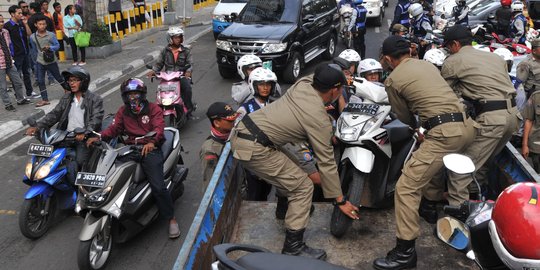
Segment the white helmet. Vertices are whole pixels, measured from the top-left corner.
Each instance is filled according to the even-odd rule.
[[[512,12],[522,12],[524,8],[524,4],[520,1],[514,1],[513,3],[512,1],[511,8]]]
[[[427,61],[433,64],[438,67],[442,67],[443,64],[446,57],[446,55],[441,50],[437,49],[429,49],[424,55],[423,60]]]
[[[456,5],[459,5],[457,6],[461,5],[465,5],[466,1],[467,0],[455,0]]]
[[[498,55],[504,59],[502,60],[509,61],[513,61],[514,59],[514,57],[511,51],[506,48],[499,48],[495,50],[492,52]]]
[[[249,76],[248,83],[250,90],[251,94],[254,96],[258,96],[257,85],[261,82],[271,82],[272,84],[272,88],[270,92],[269,97],[273,95],[276,89],[277,77],[275,73],[268,69],[262,67],[258,67],[251,72]]]
[[[376,60],[371,58],[367,58],[361,61],[360,60],[359,71],[359,75],[364,78],[365,74],[366,74],[378,72],[381,79],[383,70],[382,66],[379,61]]]
[[[488,47],[490,46],[478,44],[477,45],[473,45],[473,48],[478,50],[487,52],[491,52],[490,48]]]
[[[357,66],[361,60],[361,58],[360,56],[355,50],[351,49],[346,49],[340,53],[338,57],[342,58],[350,62],[351,63],[355,63]]]
[[[262,60],[258,57],[254,55],[250,54],[240,57],[237,63],[237,71],[240,76],[243,80],[247,79],[246,69],[250,68],[261,67],[262,67]]]
[[[423,8],[421,4],[419,3],[413,3],[415,4],[411,4],[408,10],[409,14],[414,17],[416,17],[422,14],[423,14]]]
[[[184,32],[182,28],[178,26],[170,26],[167,32],[167,42],[168,40],[169,44],[172,44],[172,37],[177,36],[183,36],[184,34]]]

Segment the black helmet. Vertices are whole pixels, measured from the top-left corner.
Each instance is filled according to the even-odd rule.
[[[81,85],[79,91],[83,92],[87,91],[90,83],[91,78],[89,73],[86,70],[79,66],[74,66],[72,67],[71,67],[67,70],[62,72],[62,76],[63,76],[66,83],[67,83],[70,77],[76,77],[80,79],[81,81]]]
[[[127,94],[131,92],[140,92],[142,95],[142,99],[144,100],[146,99],[147,89],[146,85],[144,83],[141,79],[135,78],[129,78],[122,83],[120,87],[120,90],[124,103],[127,104],[129,103],[127,99]]]

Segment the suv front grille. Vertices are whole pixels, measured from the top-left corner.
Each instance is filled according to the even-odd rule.
[[[254,54],[259,53],[267,42],[263,41],[230,41],[231,43],[231,48],[233,52],[241,54]]]

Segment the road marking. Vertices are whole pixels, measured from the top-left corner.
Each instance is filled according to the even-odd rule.
[[[390,27],[392,23],[392,20],[388,19],[387,21],[388,27]]]
[[[374,31],[375,29],[375,33],[380,33],[380,28],[379,27],[375,27]]]
[[[14,210],[1,210],[0,208],[0,215],[17,215],[17,212]]]

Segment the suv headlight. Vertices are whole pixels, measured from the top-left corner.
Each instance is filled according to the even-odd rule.
[[[222,40],[216,40],[216,47],[219,49],[227,51],[231,51],[232,50],[231,47],[232,46],[231,42]]]
[[[212,15],[213,19],[221,22],[226,22],[225,17],[225,15],[213,15],[213,17]]]
[[[286,42],[284,43],[268,43],[263,46],[262,53],[278,53],[283,51],[287,48],[287,44]]]

